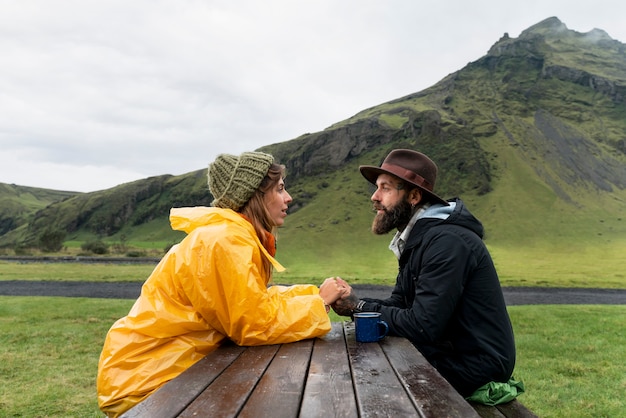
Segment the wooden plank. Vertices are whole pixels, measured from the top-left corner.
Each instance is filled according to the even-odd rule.
[[[532,412],[528,409],[516,399],[507,403],[501,404],[495,406],[505,417],[510,418],[537,418],[537,415]]]
[[[495,407],[472,402],[469,402],[470,404],[475,410],[481,418],[507,418]]]
[[[415,405],[396,374],[384,353],[379,343],[357,343],[354,334],[354,324],[346,322],[344,327],[350,361],[356,393],[357,403],[360,415],[366,417],[374,417],[383,416],[388,417],[417,416],[418,412]]]
[[[244,351],[243,347],[230,344],[210,353],[182,373],[176,378],[168,382],[143,401],[122,415],[123,418],[147,417],[166,418],[175,417],[189,404],[226,368]]]
[[[342,323],[338,322],[332,324],[332,329],[327,335],[320,339],[315,340],[299,417],[306,418],[329,417],[339,417],[352,418],[358,416],[354,391]]]
[[[537,415],[528,409],[516,399],[506,403],[493,406],[490,406],[472,402],[470,404],[482,418],[537,418]]]
[[[394,369],[402,381],[404,386],[412,395],[423,417],[479,417],[477,413],[469,404],[439,373],[407,339],[396,337],[386,337],[380,344]]]
[[[181,413],[179,417],[235,417],[239,412],[275,355],[280,345],[271,345],[269,346],[261,346],[249,347],[224,371]]]
[[[314,340],[310,339],[283,345],[280,348],[238,416],[243,418],[252,417],[296,417],[299,411]]]

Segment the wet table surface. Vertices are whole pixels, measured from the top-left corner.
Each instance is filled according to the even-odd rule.
[[[211,353],[126,413],[124,417],[374,417],[380,416],[392,417],[478,417],[477,413],[426,360],[406,338],[388,336],[378,343],[358,343],[355,339],[353,321],[333,323],[332,330],[324,337],[285,344],[264,346],[242,347],[231,344],[223,346]]]

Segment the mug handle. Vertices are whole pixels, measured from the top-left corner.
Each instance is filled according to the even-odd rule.
[[[388,324],[384,321],[383,322],[382,320],[377,323],[379,329],[379,333],[378,340],[380,340],[386,336],[389,330]],[[380,330],[383,330],[382,334],[381,332],[380,334]]]

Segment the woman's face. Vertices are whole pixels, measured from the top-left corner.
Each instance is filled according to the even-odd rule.
[[[285,187],[284,180],[280,179],[277,185],[272,188],[264,194],[263,199],[270,216],[276,226],[279,227],[284,224],[284,220],[287,215],[288,204],[292,202],[292,198],[286,190]]]

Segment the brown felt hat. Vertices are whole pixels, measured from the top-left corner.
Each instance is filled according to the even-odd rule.
[[[415,186],[432,197],[434,201],[446,205],[450,204],[433,192],[437,175],[437,166],[431,159],[424,154],[416,151],[405,149],[397,149],[390,152],[380,167],[363,165],[359,167],[360,172],[370,183],[375,184],[377,179],[380,174],[389,174],[397,177]]]

